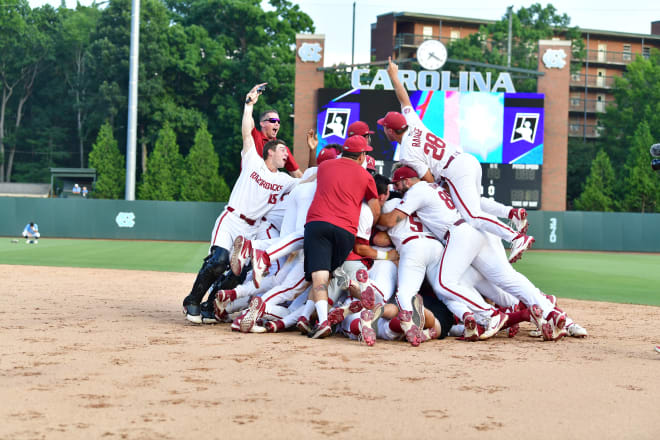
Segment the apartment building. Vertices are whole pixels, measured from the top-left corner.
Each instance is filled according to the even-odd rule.
[[[611,91],[614,84],[614,78],[623,74],[627,65],[638,56],[648,57],[652,48],[660,49],[660,21],[651,22],[651,34],[643,34],[616,32],[604,30],[581,29],[586,50],[584,58],[571,61],[580,64],[580,70],[571,76],[569,97],[569,137],[588,139],[596,138],[599,134],[598,117],[613,100]],[[490,20],[406,12],[391,12],[377,17],[377,21],[371,25],[371,51],[372,61],[385,61],[390,55],[395,59],[403,59],[415,57],[417,47],[426,39],[438,39],[447,44],[452,41],[477,32],[480,26],[495,22]]]

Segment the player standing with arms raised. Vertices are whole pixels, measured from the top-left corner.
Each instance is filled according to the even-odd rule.
[[[250,238],[255,238],[262,217],[274,206],[280,196],[294,187],[298,180],[278,170],[284,167],[288,155],[286,147],[281,140],[273,140],[266,143],[263,148],[263,157],[257,154],[254,140],[251,134],[254,127],[252,111],[260,93],[259,88],[265,84],[260,84],[253,87],[247,95],[242,122],[243,147],[241,153],[241,173],[231,192],[230,198],[223,212],[217,219],[211,235],[211,247],[197,276],[190,293],[183,301],[183,308],[187,319],[194,323],[202,323],[200,303],[209,288],[217,278],[229,268],[231,248],[235,238],[240,235]]]
[[[415,170],[422,179],[430,183],[443,179],[447,182],[451,196],[462,216],[468,223],[477,229],[490,232],[511,243],[510,262],[514,262],[534,243],[534,238],[523,233],[526,229],[526,214],[524,210],[510,209],[509,216],[518,226],[519,231],[514,230],[497,219],[495,215],[488,214],[482,211],[480,190],[482,174],[480,162],[472,155],[464,153],[460,147],[446,143],[443,139],[428,130],[412,107],[409,96],[398,77],[398,67],[390,58],[387,71],[402,109],[402,113],[390,112],[377,122],[384,127],[387,138],[400,144],[400,161]]]

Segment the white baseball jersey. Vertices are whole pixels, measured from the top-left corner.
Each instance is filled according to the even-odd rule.
[[[401,109],[403,114],[409,127],[402,139],[400,151],[400,161],[416,171],[421,178],[429,169],[437,181],[443,174],[444,169],[453,153],[462,152],[462,148],[456,145],[450,144],[434,134],[424,125],[419,116],[411,106],[406,106]]]
[[[223,212],[216,220],[211,236],[211,244],[230,250],[234,240],[238,235],[242,235],[253,240],[261,220],[269,210],[273,208],[282,194],[291,190],[300,181],[285,173],[277,171],[273,172],[269,170],[264,161],[256,152],[255,148],[251,148],[246,152],[242,152],[241,172],[237,181],[232,190],[229,201]]]
[[[443,239],[449,228],[462,218],[456,209],[450,195],[440,185],[420,181],[407,190],[404,196],[402,203],[395,208],[409,215],[415,213],[419,218],[425,227],[429,229],[437,238]]]
[[[256,152],[256,148],[250,148],[247,152],[243,153],[241,165],[242,169],[238,179],[232,190],[228,204],[232,208],[238,213],[249,219],[258,221],[275,206],[281,194],[288,192],[294,187],[299,180],[279,171],[273,172],[269,170],[264,161]]]

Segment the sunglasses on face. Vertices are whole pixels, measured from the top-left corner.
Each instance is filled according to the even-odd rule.
[[[266,119],[262,122],[269,122],[274,124],[276,123],[280,123],[280,119],[276,118],[268,118],[270,119]]]

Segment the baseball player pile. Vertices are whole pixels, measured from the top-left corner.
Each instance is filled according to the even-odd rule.
[[[310,167],[298,178],[280,170],[292,159],[284,143],[276,138],[279,120],[275,111],[266,112],[259,120],[267,143],[256,142],[253,108],[266,84],[258,84],[247,94],[242,123],[243,142],[241,172],[225,208],[216,221],[211,236],[211,246],[183,307],[187,320],[196,324],[231,323],[232,330],[247,333],[281,332],[295,329],[315,340],[339,333],[373,346],[377,339],[406,341],[413,345],[453,335],[468,342],[486,340],[501,332],[514,338],[521,322],[532,322],[531,336],[554,342],[566,336],[585,337],[588,332],[558,307],[556,296],[544,294],[512,266],[534,242],[528,231],[527,212],[480,196],[481,166],[474,156],[462,152],[461,146],[450,145],[426,128],[413,108],[398,76],[398,67],[389,60],[388,71],[402,112],[389,112],[378,121],[390,141],[399,143],[400,159],[391,177],[376,174],[374,160],[368,154],[371,129],[361,120],[348,126],[349,136],[343,145],[332,144],[321,150],[316,159],[317,166]],[[317,141],[312,130],[307,136],[309,151],[316,151]],[[337,236],[336,243],[309,237],[325,237],[329,231]],[[348,255],[342,252],[347,235],[353,245]],[[336,197],[338,205],[318,206]],[[512,244],[507,256],[503,241]]]

